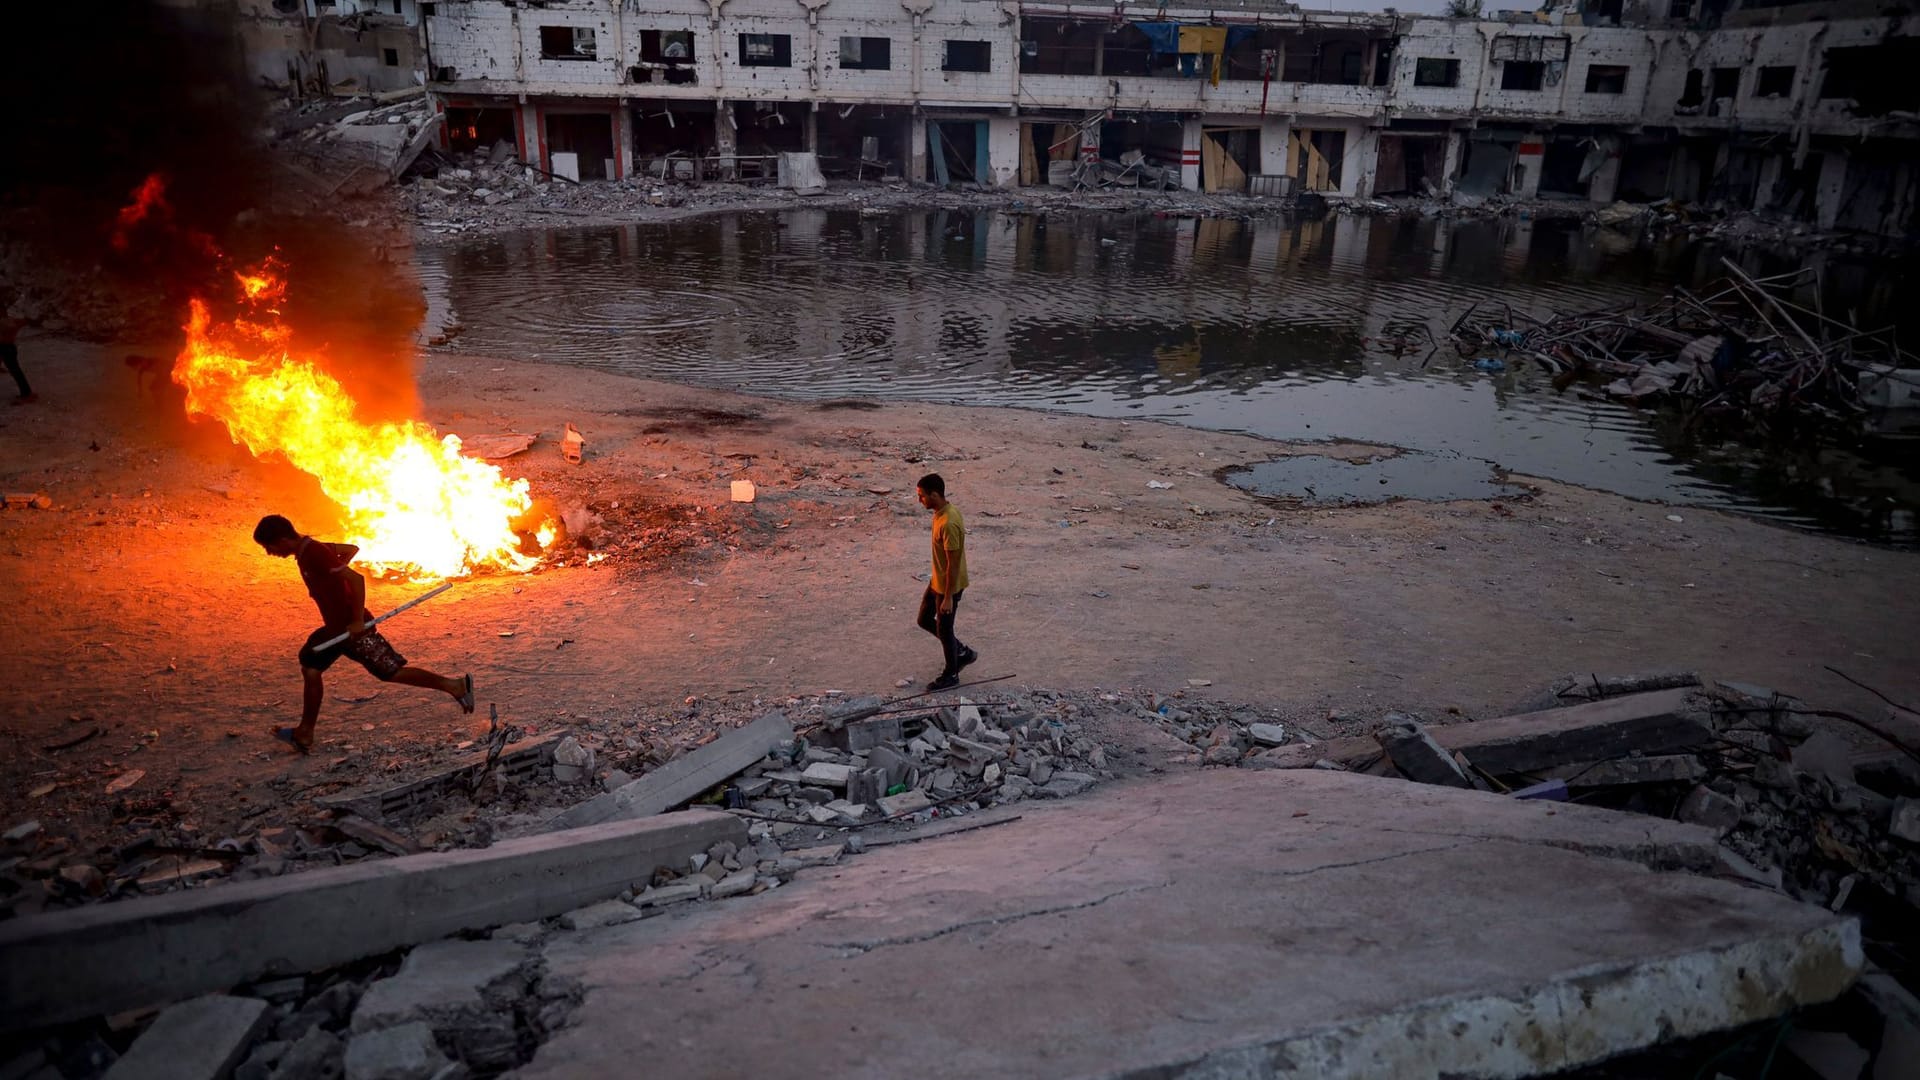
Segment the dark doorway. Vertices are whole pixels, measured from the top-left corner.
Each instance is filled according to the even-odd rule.
[[[496,143],[503,140],[511,145],[517,143],[513,109],[503,108],[448,108],[446,118],[449,148],[457,152],[467,152],[477,149],[489,149]]]
[[[933,167],[935,181],[943,186],[951,183],[966,182],[990,184],[991,176],[986,164],[986,121],[940,121],[928,123],[929,158]]]
[[[614,155],[613,118],[606,113],[565,113],[547,115],[549,168],[557,175],[567,175],[577,169],[576,179],[583,181],[609,179],[615,167],[612,161]],[[571,170],[567,167],[569,160],[573,163]]]

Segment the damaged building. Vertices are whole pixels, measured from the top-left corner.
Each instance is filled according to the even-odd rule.
[[[566,179],[734,179],[772,176],[780,152],[813,151],[827,175],[1005,187],[1101,183],[1262,194],[1566,197],[1601,202],[1671,198],[1782,212],[1819,226],[1900,234],[1920,225],[1920,89],[1901,73],[1920,45],[1905,17],[1882,15],[1874,4],[1737,0],[1588,0],[1471,19],[1303,11],[1293,4],[1251,0],[1232,7],[981,0],[447,0],[420,5],[428,82],[451,151],[506,146],[519,160]]]
[[[235,29],[235,39],[247,74],[258,85],[297,97],[333,95],[344,92],[394,92],[418,86],[422,80],[421,19],[434,5],[416,0],[160,0],[163,6],[195,10],[226,19]]]

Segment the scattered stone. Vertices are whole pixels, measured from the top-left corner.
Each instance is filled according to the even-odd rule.
[[[293,1002],[304,996],[306,988],[306,980],[304,976],[292,977],[254,984],[250,996],[257,997],[272,1003],[281,1004]]]
[[[1741,809],[1737,802],[1701,784],[1695,787],[1681,803],[1676,815],[1679,820],[1724,831],[1737,825],[1741,818]]]
[[[1894,800],[1889,830],[1891,835],[1901,840],[1920,845],[1920,799],[1902,797]]]
[[[1400,772],[1415,782],[1470,789],[1474,786],[1453,756],[1439,745],[1422,725],[1408,717],[1395,714],[1388,717],[1388,725],[1375,733],[1375,740]]]
[[[809,765],[802,774],[803,780],[808,783],[827,787],[845,789],[854,771],[852,766],[827,762],[816,762]]]
[[[730,874],[709,888],[708,895],[714,899],[722,899],[746,894],[752,890],[756,879],[756,872],[751,868],[745,868]]]
[[[634,776],[621,769],[613,769],[602,780],[603,791],[612,792],[633,782]]]
[[[1057,772],[1046,784],[1036,788],[1034,794],[1039,797],[1052,799],[1072,797],[1081,794],[1096,784],[1097,778],[1089,774],[1074,772]]]
[[[1853,751],[1843,739],[1829,731],[1818,731],[1792,750],[1791,761],[1794,769],[1806,774],[1823,777],[1839,787],[1851,787],[1855,782],[1855,774],[1851,759]]]
[[[1202,756],[1203,765],[1228,766],[1237,764],[1244,754],[1239,747],[1231,743],[1219,743],[1214,745],[1207,747]]]
[[[342,1074],[346,1046],[337,1036],[323,1029],[315,1028],[289,1047],[273,1075],[273,1080],[335,1080]]]
[[[932,806],[932,800],[924,793],[918,790],[910,790],[897,795],[886,796],[878,800],[878,805],[883,815],[890,817],[898,817],[928,809]]]
[[[1779,867],[1761,869],[1743,856],[1721,845],[1716,850],[1716,869],[1721,876],[1741,880],[1775,890],[1780,889],[1783,883],[1783,873]]]
[[[594,750],[581,745],[573,736],[567,736],[555,748],[553,758],[554,779],[561,783],[578,783],[591,775],[595,761]]]
[[[165,1009],[105,1074],[111,1080],[173,1080],[215,1080],[230,1073],[241,1061],[247,1049],[266,1022],[267,1003],[261,1000],[209,994]]]
[[[40,832],[42,828],[41,823],[37,820],[27,820],[8,830],[1,839],[9,843],[16,843],[27,840]]]
[[[1248,726],[1248,733],[1253,742],[1257,745],[1265,747],[1273,747],[1282,745],[1287,741],[1284,729],[1280,724],[1255,723]]]
[[[651,887],[636,897],[634,904],[643,907],[662,907],[671,904],[700,898],[703,891],[701,884],[690,882],[679,882],[670,885]]]
[[[833,844],[799,849],[784,853],[781,862],[791,862],[798,868],[806,868],[831,865],[838,861],[845,847],[837,843]]]
[[[641,919],[644,914],[633,905],[616,900],[609,900],[579,908],[559,917],[560,926],[568,930],[584,930],[616,925]]]
[[[450,1063],[435,1041],[433,1029],[425,1022],[414,1022],[374,1032],[356,1035],[345,1049],[344,1062],[346,1080],[431,1080]]]

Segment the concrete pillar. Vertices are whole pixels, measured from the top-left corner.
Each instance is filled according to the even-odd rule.
[[[993,117],[987,121],[989,177],[981,177],[982,183],[997,187],[1016,187],[1019,180],[1021,126],[1017,117]]]
[[[1080,157],[1083,162],[1098,162],[1100,154],[1101,125],[1096,123],[1082,128],[1080,152]]]
[[[1446,137],[1441,190],[1442,195],[1450,197],[1454,192],[1456,180],[1461,170],[1467,138],[1467,133],[1463,131],[1450,131]]]
[[[1201,141],[1204,136],[1202,119],[1198,116],[1191,116],[1184,120],[1182,129],[1180,187],[1185,190],[1198,191],[1201,185]]]
[[[1842,206],[1848,165],[1845,153],[1838,150],[1828,150],[1822,154],[1821,165],[1816,192],[1816,223],[1820,229],[1831,229],[1836,225]]]
[[[617,108],[614,120],[616,178],[630,178],[634,172],[634,157],[632,111],[626,102],[622,101]]]
[[[1343,186],[1347,186],[1354,197],[1371,198],[1377,176],[1379,152],[1380,130],[1375,128],[1360,128],[1354,135],[1344,171],[1350,170],[1351,180],[1343,175]]]
[[[819,149],[818,132],[818,113],[819,101],[811,102],[805,114],[804,125],[804,146],[807,151],[817,153]]]
[[[1280,175],[1288,172],[1287,152],[1291,125],[1285,117],[1267,116],[1260,121],[1259,136],[1259,155],[1258,172],[1263,175]]]
[[[1774,205],[1778,199],[1779,185],[1790,156],[1785,153],[1768,154],[1761,163],[1758,175],[1753,206],[1748,209],[1758,210]]]
[[[1595,203],[1611,203],[1615,200],[1623,161],[1621,148],[1616,144],[1609,148],[1608,155],[1589,180],[1588,199]]]
[[[1544,138],[1539,136],[1527,136],[1518,146],[1514,164],[1515,176],[1511,193],[1520,198],[1530,199],[1537,196],[1543,172],[1545,145]]]
[[[912,182],[926,182],[928,166],[928,142],[925,117],[916,111],[905,120],[906,130],[907,160],[905,164],[908,180]]]
[[[732,102],[723,99],[716,102],[715,127],[719,180],[734,180],[737,175],[737,123]]]
[[[531,103],[522,103],[515,108],[520,137],[520,158],[523,162],[544,169],[548,167],[543,152],[545,134],[541,127],[539,109]]]

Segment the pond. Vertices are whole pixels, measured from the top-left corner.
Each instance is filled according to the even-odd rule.
[[[464,328],[450,347],[466,353],[608,368],[647,377],[791,397],[863,397],[1041,408],[1108,417],[1147,418],[1289,440],[1353,439],[1421,452],[1394,466],[1394,478],[1413,482],[1421,460],[1458,470],[1464,460],[1643,499],[1737,511],[1796,526],[1902,545],[1920,542],[1920,457],[1913,442],[1890,439],[1764,447],[1698,440],[1673,413],[1610,402],[1582,383],[1556,390],[1546,373],[1524,364],[1489,372],[1439,340],[1470,305],[1507,305],[1539,316],[1654,298],[1674,283],[1701,285],[1715,277],[1722,252],[1697,241],[1650,241],[1567,223],[1334,216],[1319,221],[1160,218],[1149,214],[1032,214],[990,210],[880,213],[830,209],[734,214],[667,223],[515,233],[421,248],[417,257],[429,304],[428,332],[453,322]],[[1824,310],[1868,324],[1919,322],[1911,263],[1813,255]],[[1781,273],[1801,260],[1748,255],[1742,261],[1754,273]]]

